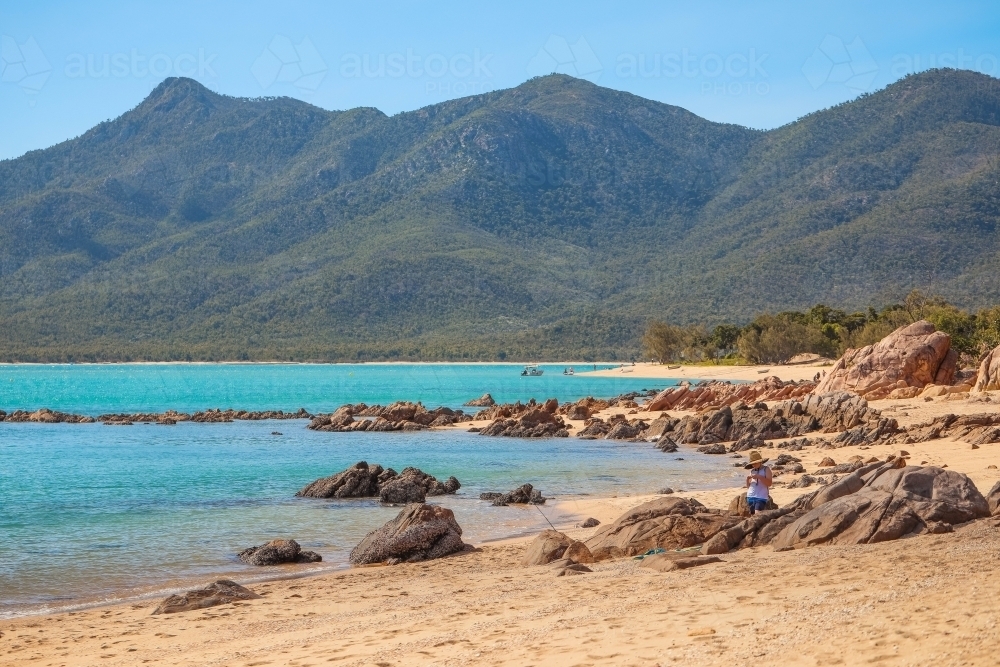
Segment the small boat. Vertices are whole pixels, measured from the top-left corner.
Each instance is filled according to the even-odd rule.
[[[668,365],[667,368],[671,370],[676,369],[678,369],[682,366],[678,365]]]
[[[522,371],[520,375],[523,376],[541,376],[544,372],[536,366],[538,365],[526,365]]]
[[[769,367],[768,369],[758,370],[757,372],[758,374],[762,374],[770,372],[770,371]]]
[[[575,371],[573,367],[569,367],[565,369],[564,368],[563,374],[566,375],[574,375]]]

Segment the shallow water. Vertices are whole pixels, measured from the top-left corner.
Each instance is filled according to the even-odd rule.
[[[294,493],[309,482],[364,460],[400,470],[410,464],[442,479],[453,474],[464,484],[458,495],[431,499],[454,509],[467,541],[477,543],[544,526],[545,518],[537,508],[495,508],[477,499],[481,491],[504,491],[527,481],[556,499],[654,491],[663,486],[690,488],[731,485],[737,478],[728,460],[689,453],[667,455],[647,444],[561,438],[529,440],[484,437],[462,431],[407,433],[318,433],[307,430],[305,420],[111,427],[98,424],[0,424],[0,616],[64,608],[95,601],[120,599],[204,581],[225,573],[243,580],[293,571],[343,567],[350,549],[367,533],[400,511],[367,500],[337,501],[294,498]],[[206,407],[305,407],[315,411],[349,401],[384,402],[398,397],[422,400],[428,405],[453,404],[490,390],[500,401],[557,395],[562,401],[577,397],[567,387],[605,396],[640,387],[625,386],[617,379],[572,385],[577,378],[554,378],[560,394],[529,391],[516,383],[544,378],[502,377],[494,388],[484,381],[472,392],[473,379],[446,369],[382,367],[370,376],[368,366],[353,372],[396,384],[331,388],[329,369],[296,366],[240,367],[187,367],[33,367],[0,368],[0,379],[13,371],[18,385],[35,387],[26,399],[3,393],[3,408],[45,406],[91,414],[121,410],[196,409]],[[290,537],[323,555],[323,564],[274,569],[245,567],[234,558],[239,550],[278,537]],[[129,399],[129,382],[154,385],[158,370],[163,375],[156,391]],[[553,523],[563,520],[550,505],[540,508]],[[315,389],[309,381],[328,377],[327,390]]]

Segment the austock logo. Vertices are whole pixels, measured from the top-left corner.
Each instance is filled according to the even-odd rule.
[[[540,49],[527,65],[527,74],[532,77],[545,75],[553,73],[562,73],[596,82],[603,72],[603,65],[582,35],[576,42],[571,45],[566,38],[558,35],[550,35],[544,46]]]
[[[25,92],[31,94],[37,94],[45,84],[51,74],[52,68],[49,62],[33,37],[29,37],[24,43],[18,44],[15,38],[4,34],[0,39],[0,81],[17,85]]]
[[[276,83],[284,83],[293,85],[303,91],[314,92],[318,89],[328,70],[327,65],[309,38],[305,37],[296,45],[291,39],[283,35],[276,35],[251,66],[251,72],[262,88],[267,89]]]
[[[860,37],[856,36],[853,41],[846,45],[840,37],[828,34],[803,65],[802,72],[814,90],[818,89],[825,84],[842,84],[849,89],[856,92],[866,92],[871,90],[879,69],[877,64]]]

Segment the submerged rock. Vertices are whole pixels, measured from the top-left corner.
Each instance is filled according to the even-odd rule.
[[[512,504],[529,504],[540,505],[545,503],[547,499],[543,497],[540,491],[536,489],[530,484],[526,484],[506,493],[501,493],[489,492],[480,494],[480,499],[492,502],[493,506],[506,506]]]
[[[238,558],[246,564],[258,566],[266,566],[290,563],[302,563],[319,562],[323,558],[318,554],[311,551],[302,551],[299,544],[294,540],[277,539],[260,546],[251,547],[239,553]]]

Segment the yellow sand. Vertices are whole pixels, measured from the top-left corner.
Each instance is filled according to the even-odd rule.
[[[776,376],[785,381],[813,379],[817,372],[829,371],[832,365],[828,364],[734,366],[720,365],[681,365],[677,368],[670,368],[666,365],[645,363],[628,364],[611,369],[592,371],[585,371],[586,367],[576,367],[577,375],[583,375],[663,379],[667,378],[688,379],[729,380],[754,381],[772,376]]]
[[[954,534],[925,536],[868,546],[822,547],[778,554],[765,547],[722,556],[726,562],[679,572],[655,573],[628,559],[596,564],[592,574],[556,578],[550,567],[520,567],[526,539],[488,544],[473,552],[428,563],[359,569],[317,577],[253,585],[265,599],[168,616],[150,616],[157,601],[0,622],[0,665],[726,665],[814,665],[874,663],[892,665],[996,664],[999,641],[995,613],[1000,581],[994,574],[1000,554],[1000,530],[992,519],[959,528]],[[913,464],[925,461],[968,473],[984,493],[1000,476],[1000,445],[972,446],[950,440],[906,446]],[[991,404],[956,401],[880,401],[875,407],[894,408],[901,422],[912,423],[945,412],[997,411],[1000,394]],[[567,500],[557,508],[608,522],[646,497]],[[825,455],[842,462],[854,454],[884,458],[893,448],[794,451],[810,472]],[[708,506],[725,506],[740,489],[690,493]],[[790,477],[780,476],[774,494],[780,504],[802,492],[784,487]],[[568,528],[577,539],[591,534],[594,529]]]

